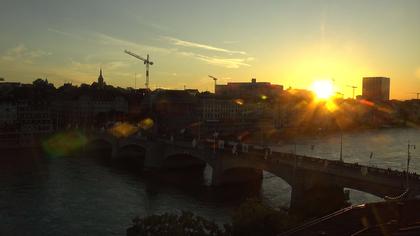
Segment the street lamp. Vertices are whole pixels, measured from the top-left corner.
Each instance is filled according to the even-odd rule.
[[[409,186],[409,177],[408,179],[409,173],[409,167],[411,156],[410,149],[416,150],[414,149],[416,149],[416,145],[410,144],[410,142],[408,139],[407,150],[407,158],[406,175],[406,180],[407,190]]]
[[[343,162],[343,155],[342,157],[343,152],[342,148],[343,140],[343,134],[340,128],[340,161]]]
[[[339,159],[342,163],[343,161],[343,148],[342,150],[343,142],[343,131],[337,121],[337,119],[335,116],[333,119],[338,128],[340,132],[340,150]]]
[[[216,132],[213,133],[213,139],[214,137],[213,142],[213,153],[216,153],[216,139],[219,134]]]

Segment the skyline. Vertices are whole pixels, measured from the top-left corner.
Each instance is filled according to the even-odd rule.
[[[344,92],[345,97],[352,97],[352,85],[358,86],[355,94],[361,94],[362,76],[385,76],[391,78],[391,99],[406,99],[415,98],[415,93],[420,91],[420,45],[415,42],[420,42],[420,2],[413,0],[403,1],[265,1],[263,5],[257,1],[226,2],[218,1],[211,2],[186,0],[174,2],[156,1],[151,2],[128,0],[118,2],[93,0],[86,2],[79,0],[71,2],[46,0],[38,1],[6,1],[0,12],[0,29],[2,33],[0,40],[0,76],[8,81],[28,83],[39,77],[47,78],[57,86],[69,81],[75,84],[96,82],[100,67],[104,70],[105,81],[109,84],[122,87],[134,87],[134,77],[137,73],[137,87],[144,87],[145,69],[141,62],[125,54],[122,50],[127,49],[143,56],[149,53],[154,64],[150,69],[150,88],[158,87],[180,89],[184,87],[213,91],[214,80],[207,78],[209,74],[219,78],[218,83],[249,81],[253,78],[289,87],[309,89],[315,80],[333,79],[340,92]]]

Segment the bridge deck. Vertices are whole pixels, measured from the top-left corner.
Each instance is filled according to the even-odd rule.
[[[331,160],[288,153],[275,152],[264,146],[220,140],[207,140],[198,142],[190,140],[169,140],[165,138],[132,136],[122,140],[111,136],[120,144],[138,144],[144,147],[152,144],[161,143],[163,146],[174,149],[182,153],[188,153],[196,156],[210,164],[214,163],[221,160],[241,166],[241,162],[246,163],[249,167],[262,168],[269,171],[274,166],[285,166],[292,170],[303,170],[315,172],[334,177],[333,179],[347,186],[361,186],[362,191],[379,186],[383,188],[389,187],[394,189],[393,194],[407,188],[407,180],[410,187],[416,194],[420,194],[420,176],[415,173],[407,173],[403,171],[367,166],[354,163],[348,163],[335,160]],[[387,191],[375,189],[376,193],[383,195]]]

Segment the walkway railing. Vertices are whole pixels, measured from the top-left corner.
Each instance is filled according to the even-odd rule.
[[[393,169],[389,168],[385,169],[381,168],[362,165],[355,163],[348,163],[337,160],[332,160],[306,156],[302,155],[296,155],[291,153],[277,152],[270,149],[270,148],[259,145],[250,145],[242,143],[231,141],[224,141],[224,147],[219,149],[217,141],[222,141],[217,139],[215,144],[213,139],[208,139],[197,144],[196,148],[205,148],[207,147],[210,151],[215,149],[217,153],[230,153],[234,146],[238,146],[235,153],[232,153],[232,157],[239,157],[243,154],[254,155],[261,157],[265,160],[276,159],[289,159],[290,163],[300,162],[311,163],[319,165],[333,166],[347,169],[356,170],[360,173],[363,168],[365,168],[366,174],[378,174],[387,176],[392,177],[406,177],[407,175],[406,171],[400,171]],[[420,181],[420,175],[414,172],[407,173],[410,180]],[[193,148],[192,145],[188,145],[189,142],[181,142],[183,143],[182,147],[187,148]],[[242,151],[241,145],[247,145],[248,147],[246,152]],[[172,144],[177,146],[177,142],[173,141]],[[213,146],[216,145],[216,148]]]
[[[345,168],[353,171],[364,172],[364,175],[371,174],[377,174],[391,178],[396,177],[407,177],[411,181],[420,181],[420,175],[414,172],[406,173],[406,171],[399,171],[394,169],[388,168],[387,169],[361,165],[357,163],[348,163],[337,160],[332,160],[306,156],[302,155],[296,155],[292,153],[277,152],[271,149],[270,147],[261,145],[253,145],[236,141],[223,140],[219,139],[209,139],[198,141],[194,141],[194,139],[174,140],[174,138],[168,137],[156,137],[150,138],[134,135],[129,138],[152,141],[158,141],[162,142],[183,148],[190,149],[207,149],[212,152],[220,154],[231,154],[232,157],[241,157],[245,154],[254,156],[257,158],[261,158],[264,160],[282,160],[284,164],[287,162],[292,165],[296,165],[302,163],[311,163],[320,167],[328,167],[323,169],[326,171],[332,167]]]

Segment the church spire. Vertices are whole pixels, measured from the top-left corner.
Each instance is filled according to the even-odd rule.
[[[102,73],[102,68],[100,68],[100,74],[98,78],[98,84],[101,88],[102,87],[105,85],[104,80]]]

